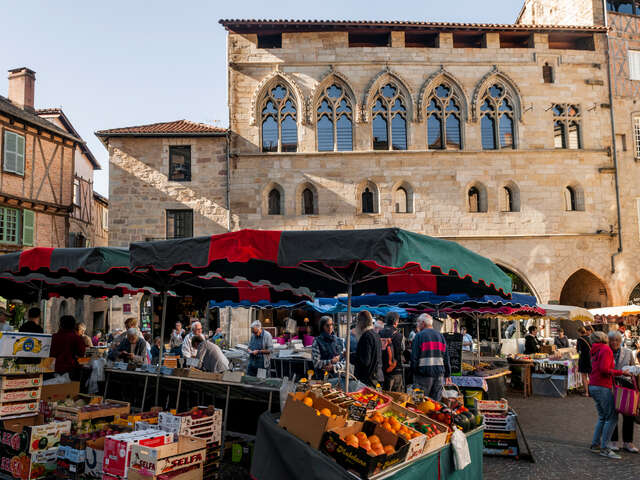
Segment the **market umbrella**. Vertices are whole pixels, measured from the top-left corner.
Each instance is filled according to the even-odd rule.
[[[588,311],[593,315],[596,320],[602,320],[604,323],[610,320],[614,322],[620,319],[631,316],[640,315],[640,306],[636,305],[626,305],[622,306],[608,307],[601,308],[589,309]]]
[[[134,243],[130,247],[131,265],[135,272],[180,276],[197,273],[214,272],[229,280],[248,280],[255,284],[267,284],[320,296],[332,296],[347,292],[347,316],[351,320],[351,298],[353,294],[430,291],[439,294],[464,293],[477,296],[488,294],[498,295],[508,298],[511,293],[511,280],[493,262],[455,243],[394,228],[369,230],[299,231],[274,231],[244,230],[205,237]],[[350,338],[347,334],[347,371],[349,367]]]

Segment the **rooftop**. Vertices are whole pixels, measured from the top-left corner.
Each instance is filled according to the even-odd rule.
[[[183,119],[169,122],[165,122],[103,130],[95,132],[96,136],[103,138],[125,136],[148,136],[152,137],[175,136],[223,136],[227,134],[227,129],[213,126],[208,124],[198,123]]]
[[[455,30],[512,31],[546,32],[550,31],[585,32],[606,32],[608,28],[601,26],[542,25],[508,24],[472,23],[397,21],[333,20],[255,19],[222,19],[218,22],[229,31],[240,33],[255,33],[265,31],[296,32],[331,31],[388,29],[386,30],[426,30],[451,31]]]

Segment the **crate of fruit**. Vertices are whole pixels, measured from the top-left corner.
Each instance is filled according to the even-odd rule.
[[[505,413],[509,410],[508,402],[505,398],[498,401],[494,400],[483,400],[475,399],[476,409],[480,412],[500,412]]]
[[[12,377],[0,376],[0,391],[23,389],[32,388],[39,388],[42,384],[42,375],[31,375],[29,376],[20,376]]]
[[[55,410],[55,417],[61,419],[66,419],[74,421],[81,421],[99,418],[108,417],[127,416],[130,412],[130,407],[129,403],[115,400],[103,400],[102,397],[85,395],[80,394],[73,399],[69,398],[63,402],[56,405]]]
[[[37,414],[39,407],[39,401],[29,401],[25,402],[10,403],[0,404],[0,417],[7,417],[16,415],[31,414]]]
[[[39,401],[41,393],[40,387],[36,389],[20,390],[12,390],[0,391],[0,403],[4,403],[22,401]]]
[[[187,412],[177,414],[173,414],[165,412],[160,412],[158,418],[158,424],[161,429],[182,435],[191,436],[203,439],[209,444],[219,442],[221,438],[222,418],[222,410],[212,407],[199,406],[193,408]]]
[[[391,403],[391,398],[367,387],[365,387],[357,391],[349,393],[348,395],[355,399],[359,403],[366,406],[368,411],[383,408]]]
[[[135,414],[124,415],[114,420],[114,424],[132,427],[136,427],[135,426],[137,422],[144,422],[150,424],[158,424],[158,415],[162,409],[159,407],[154,407],[148,412],[143,412]]]

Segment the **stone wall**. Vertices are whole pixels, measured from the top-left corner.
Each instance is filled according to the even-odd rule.
[[[526,0],[517,20],[516,23],[546,25],[604,25],[604,20],[602,4],[602,0]]]
[[[109,139],[110,170],[109,219],[109,246],[128,246],[131,242],[149,239],[166,239],[166,209],[192,209],[194,213],[194,236],[205,235],[227,231],[228,213],[226,206],[226,145],[224,137],[154,138],[121,137]],[[191,145],[191,182],[168,181],[169,145]]]

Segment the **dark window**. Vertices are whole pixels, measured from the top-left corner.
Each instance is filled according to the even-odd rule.
[[[545,63],[545,64],[542,68],[543,79],[544,83],[554,83],[554,78],[553,67],[551,66],[547,63]]]
[[[278,189],[274,188],[269,192],[268,199],[268,215],[282,215],[281,208],[281,194]]]
[[[514,204],[514,196],[512,190],[508,187],[504,186],[506,187],[503,187],[503,201],[504,207],[506,212],[513,212],[515,211]]]
[[[582,33],[574,34],[563,32],[557,32],[553,33],[549,33],[548,39],[549,49],[556,49],[579,50],[587,50],[591,51],[595,50],[595,46],[593,34]]]
[[[453,44],[454,48],[484,48],[484,34],[472,33],[453,33]]]
[[[533,42],[532,35],[527,33],[507,32],[499,33],[500,37],[500,48],[533,48]]]
[[[375,213],[374,202],[374,195],[372,191],[367,187],[362,194],[362,213]]]
[[[193,236],[193,210],[166,210],[166,235],[167,239],[176,238],[187,238]]]
[[[481,136],[483,149],[488,150],[510,148],[515,148],[515,141],[514,110],[509,91],[505,85],[497,83],[487,89],[484,94],[480,108],[481,122]]]
[[[302,211],[304,215],[313,215],[316,211],[314,199],[314,195],[313,191],[309,188],[305,188],[302,194]]]
[[[258,48],[268,49],[275,48],[282,48],[282,33],[277,33],[275,34],[258,34]]]
[[[614,12],[630,14],[635,14],[640,13],[640,9],[638,7],[638,2],[631,0],[607,0],[607,10]]]
[[[389,149],[398,150],[407,150],[407,123],[406,119],[407,113],[403,95],[397,85],[392,83],[389,83],[379,88],[371,110],[372,118],[373,150],[385,150]]]
[[[439,41],[439,37],[437,33],[427,33],[409,32],[405,32],[405,47],[410,48],[437,48]]]
[[[443,83],[433,89],[428,101],[425,113],[427,117],[428,149],[443,149],[447,148],[456,149],[461,149],[461,141],[460,102],[451,85]]]
[[[324,90],[317,107],[317,138],[319,151],[353,151],[353,115],[351,101],[346,95],[344,86],[333,84]]]
[[[262,104],[262,152],[297,152],[297,111],[295,101],[288,88],[282,84],[278,84],[267,92]]]
[[[391,36],[389,32],[384,32],[380,33],[348,33],[349,41],[349,47],[390,47],[390,38]]]
[[[191,157],[190,159],[191,150],[191,146],[169,146],[169,181],[191,181]]]
[[[567,211],[577,211],[577,198],[575,189],[570,186],[567,186],[565,192],[565,206]]]

